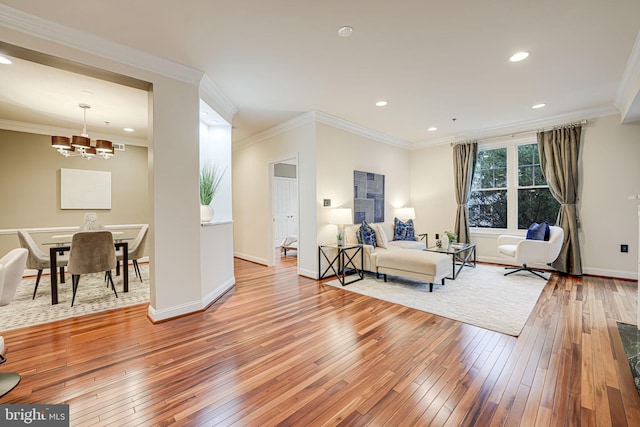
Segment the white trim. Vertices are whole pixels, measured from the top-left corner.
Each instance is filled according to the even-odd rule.
[[[593,119],[611,116],[620,114],[619,110],[612,106],[606,106],[567,113],[532,121],[526,121],[495,127],[461,133],[453,137],[445,137],[432,140],[428,140],[412,144],[411,150],[421,149],[450,143],[458,141],[488,138],[493,138],[499,135],[514,133],[519,133],[518,137],[528,133],[535,134],[538,129],[550,127],[570,122]],[[510,138],[506,135],[504,139]]]
[[[222,285],[211,292],[203,298],[203,309],[207,307],[221,297],[225,293],[233,287],[235,286],[236,282],[235,275],[227,281],[222,284]]]
[[[220,221],[202,222],[200,224],[201,227],[206,227],[222,225],[227,224],[233,224],[234,221],[232,220],[218,220]]]
[[[230,124],[231,124],[234,116],[237,112],[237,108],[231,101],[208,76],[207,74],[204,74],[199,84],[199,88],[201,92],[201,96],[203,94],[210,98],[220,108],[214,110]]]
[[[7,28],[60,44],[95,55],[142,69],[177,80],[196,85],[200,82],[204,73],[193,68],[152,55],[147,52],[132,48],[97,36],[92,34],[65,26],[19,10],[0,3],[0,25]]]
[[[152,322],[157,322],[189,314],[199,311],[203,309],[202,301],[194,301],[192,302],[178,305],[161,310],[157,310],[149,304],[148,309],[148,315]]]
[[[614,103],[619,109],[621,113],[621,123],[631,122],[639,117],[632,118],[628,116],[634,101],[640,94],[640,31],[637,36],[631,53],[629,57],[615,96]]]
[[[394,137],[385,134],[343,119],[320,111],[314,111],[316,122],[324,124],[362,136],[380,142],[393,146],[406,149],[410,149],[412,145],[410,142]]]
[[[234,252],[234,257],[248,261],[263,265],[268,266],[268,260],[266,259],[257,257],[250,255]]]
[[[328,125],[338,129],[344,130],[373,140],[404,149],[410,149],[411,143],[401,139],[393,137],[371,129],[348,121],[338,117],[316,110],[308,111],[293,118],[234,144],[234,151],[248,147],[272,137],[310,123],[319,123]]]
[[[315,120],[315,115],[311,112],[307,112],[299,115],[250,137],[244,139],[233,144],[233,151],[235,151],[246,148],[253,145],[275,136],[314,122]]]
[[[0,129],[42,135],[69,135],[78,134],[79,129],[63,128],[45,125],[0,119]],[[106,139],[117,142],[113,143],[125,143],[131,145],[142,146],[146,147],[148,144],[148,140],[143,138],[124,137],[120,136],[101,133],[92,132],[91,137],[94,139]]]
[[[316,280],[318,280],[318,272],[305,269],[299,269],[298,274],[301,276],[309,278]]]

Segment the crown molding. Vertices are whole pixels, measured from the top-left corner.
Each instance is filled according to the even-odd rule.
[[[615,115],[619,115],[620,111],[615,106],[605,106],[596,108],[581,110],[569,113],[547,117],[543,119],[531,121],[526,121],[472,131],[460,133],[456,135],[415,143],[411,145],[411,150],[415,150],[437,146],[465,140],[477,140],[498,138],[503,136],[507,137],[512,133],[535,132],[540,129],[576,121],[593,119]]]
[[[317,122],[331,126],[342,130],[390,145],[406,149],[410,149],[412,144],[399,138],[393,137],[385,134],[357,124],[321,111],[315,111],[316,118]]]
[[[204,74],[200,82],[201,97],[207,98],[208,103],[213,102],[219,108],[215,108],[216,112],[222,116],[227,122],[231,124],[234,116],[237,112],[237,108],[208,76],[207,74]]]
[[[621,112],[621,123],[627,123],[640,120],[640,31],[638,34],[630,56],[628,60],[618,88],[614,102]]]
[[[248,138],[242,140],[234,144],[234,151],[250,146],[282,133],[287,132],[301,126],[311,123],[320,123],[380,142],[405,149],[409,149],[411,146],[409,142],[390,136],[326,113],[317,110],[313,110],[302,114]]]
[[[19,132],[51,136],[52,135],[69,135],[78,134],[79,130],[36,124],[0,119],[0,129]],[[148,146],[148,140],[140,138],[123,137],[118,135],[114,135],[96,132],[92,132],[91,135],[92,139],[106,139],[115,142],[138,146]]]
[[[277,125],[237,142],[234,142],[233,147],[233,151],[235,151],[246,148],[278,135],[308,124],[316,122],[315,112],[311,111],[312,112],[303,113]]]
[[[203,77],[203,72],[187,66],[152,55],[146,52],[111,41],[80,30],[73,29],[2,4],[0,4],[0,25],[10,29],[67,46],[85,52],[148,71],[190,84],[198,85]]]

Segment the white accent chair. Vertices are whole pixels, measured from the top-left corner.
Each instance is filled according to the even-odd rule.
[[[20,382],[21,378],[19,374],[12,372],[2,372],[0,375],[0,397],[4,395],[10,391]],[[5,347],[4,338],[0,335],[0,364],[4,364],[7,360],[4,355],[5,351]]]
[[[522,267],[505,267],[510,271],[504,274],[507,275],[522,271],[526,271],[546,280],[549,279],[541,274],[543,270],[530,268],[530,265],[537,264],[543,264],[547,265],[555,261],[559,254],[563,244],[564,238],[564,230],[560,227],[554,226],[550,226],[549,241],[537,240],[528,240],[524,237],[520,236],[506,235],[499,235],[497,242],[497,249],[500,256],[507,258],[514,264]]]
[[[27,250],[23,248],[16,248],[7,253],[5,256],[0,259],[0,306],[8,305],[12,300],[21,281],[24,273],[28,254]]]

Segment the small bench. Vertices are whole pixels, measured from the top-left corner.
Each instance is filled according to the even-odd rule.
[[[385,282],[387,281],[387,274],[423,281],[429,283],[430,293],[433,289],[433,283],[440,280],[443,286],[445,283],[445,278],[451,274],[451,260],[448,255],[420,250],[408,250],[393,250],[380,253],[376,258],[376,269],[377,275],[383,274]]]

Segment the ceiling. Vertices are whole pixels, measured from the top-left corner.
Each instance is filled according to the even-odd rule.
[[[238,110],[234,118],[233,141],[240,141],[302,113],[317,110],[409,143],[432,143],[475,136],[484,131],[515,128],[520,125],[616,111],[615,98],[640,29],[640,2],[636,0],[540,0],[535,2],[519,0],[448,1],[410,0],[392,2],[379,0],[272,1],[172,0],[67,0],[63,2],[44,2],[40,0],[0,0],[8,6],[205,72]],[[18,60],[14,71],[6,71],[7,66],[0,66],[0,120],[39,122],[50,126],[77,127],[83,116],[78,104],[86,89],[93,92],[87,118],[93,127],[108,121],[110,130],[130,126],[146,138],[146,98],[143,91],[123,88],[103,92],[99,82],[54,70],[28,69]],[[507,59],[516,51],[530,51],[530,58],[514,64]],[[351,37],[341,38],[337,30],[345,24],[354,28]],[[385,107],[374,106],[379,99],[389,102]],[[545,108],[531,109],[537,103],[547,103]]]

